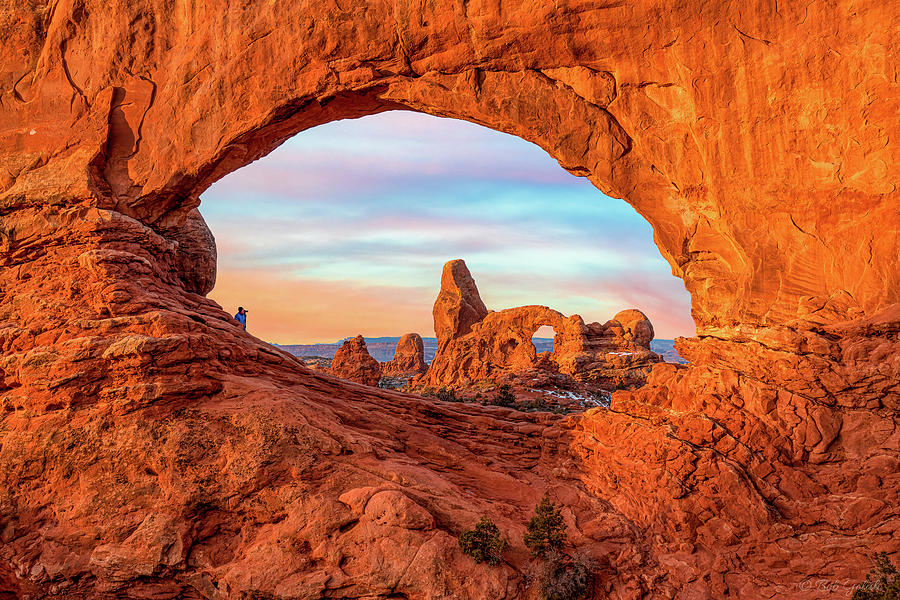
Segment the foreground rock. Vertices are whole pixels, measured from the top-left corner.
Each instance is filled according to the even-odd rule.
[[[576,381],[610,389],[644,384],[653,365],[661,358],[649,348],[654,334],[652,324],[642,312],[634,309],[623,311],[604,324],[594,323],[586,324],[578,314],[568,317],[544,306],[525,306],[490,313],[485,309],[473,278],[462,259],[445,263],[441,280],[442,286],[433,309],[435,328],[439,344],[437,353],[424,377],[415,383],[419,388],[463,387],[484,382],[499,382],[534,377],[533,370],[562,374]],[[552,326],[555,333],[553,351],[538,354],[530,338],[541,326]]]
[[[364,337],[360,335],[345,341],[335,354],[331,364],[331,371],[335,376],[369,386],[377,386],[382,374],[381,364],[368,353]]]
[[[520,535],[544,489],[563,509],[571,544],[598,562],[595,596],[615,598],[833,598],[864,578],[874,552],[900,553],[900,272],[897,268],[900,141],[897,4],[886,2],[693,2],[407,3],[117,2],[6,2],[0,13],[0,591],[35,598],[311,598],[531,600],[530,563]],[[470,121],[538,143],[567,169],[633,205],[650,223],[662,254],[691,294],[698,336],[676,344],[690,366],[657,363],[640,391],[613,393],[612,408],[569,417],[432,401],[361,386],[314,372],[245,332],[203,292],[213,281],[208,237],[191,215],[206,187],[309,127],[393,109],[411,109]],[[453,538],[486,513],[512,543],[499,567],[478,566],[460,554]]]

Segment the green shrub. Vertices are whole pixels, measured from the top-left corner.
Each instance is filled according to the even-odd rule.
[[[509,544],[501,536],[498,527],[486,516],[482,516],[473,530],[465,530],[460,534],[458,542],[463,553],[473,558],[476,563],[486,562],[492,565],[499,564],[503,552]]]
[[[547,554],[538,571],[537,580],[540,600],[580,600],[586,597],[592,589],[595,568],[589,557],[584,554],[577,554],[573,557],[569,557],[554,551]]]
[[[493,398],[488,402],[493,405],[504,407],[513,407],[515,404],[517,399],[510,385],[504,384],[498,388]]]
[[[542,397],[538,397],[538,398],[525,402],[519,404],[518,409],[524,411],[536,411],[547,410],[547,405],[546,400]]]
[[[851,600],[900,600],[900,573],[897,568],[891,561],[885,552],[881,552],[875,559],[876,565],[866,577],[865,581],[857,585]]]
[[[531,550],[533,557],[541,557],[551,551],[559,551],[562,547],[566,540],[566,526],[560,511],[550,500],[546,492],[535,509],[535,514],[529,522],[524,538],[524,543]]]
[[[441,387],[440,389],[436,390],[427,389],[423,394],[441,401],[450,402],[460,402],[463,400],[458,397],[453,389],[445,387]]]

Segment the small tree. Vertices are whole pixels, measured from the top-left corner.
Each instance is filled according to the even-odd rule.
[[[512,390],[511,385],[505,384],[498,388],[497,392],[491,400],[490,404],[503,407],[512,407],[516,402],[516,397]]]
[[[509,544],[501,536],[498,527],[486,516],[482,516],[473,530],[465,530],[460,534],[458,542],[463,553],[472,557],[476,563],[486,562],[492,565],[499,564],[503,552]]]
[[[442,387],[436,390],[430,388],[426,389],[422,392],[422,395],[428,396],[444,402],[460,402],[463,400],[457,396],[455,391],[451,388],[446,387]]]
[[[866,577],[865,581],[857,585],[851,600],[900,600],[900,573],[884,551],[875,557],[876,566]]]
[[[442,387],[436,394],[436,399],[447,402],[461,402],[461,399],[457,396],[456,392],[452,388]]]
[[[546,401],[543,397],[539,397],[530,401],[522,403],[519,408],[524,411],[530,411],[534,410],[538,411],[547,409],[547,405]]]
[[[595,566],[586,554],[576,554],[571,558],[552,550],[546,556],[537,573],[537,583],[541,600],[581,600],[587,596],[593,584]]]
[[[543,557],[549,551],[559,551],[562,547],[566,540],[566,527],[560,510],[551,502],[546,492],[535,509],[535,514],[529,522],[524,538],[524,543],[531,550],[533,557]]]

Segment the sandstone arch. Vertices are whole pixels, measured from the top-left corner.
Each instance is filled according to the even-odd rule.
[[[417,4],[404,2],[199,4],[145,0],[112,6],[94,0],[22,3],[0,9],[0,326],[4,540],[0,571],[26,593],[45,593],[61,581],[77,594],[142,582],[155,592],[316,594],[332,586],[371,598],[443,588],[468,597],[515,597],[523,588],[515,564],[482,575],[483,588],[462,587],[452,574],[471,568],[452,554],[452,536],[419,513],[421,507],[456,527],[486,509],[507,527],[518,527],[544,485],[570,500],[575,538],[595,553],[616,556],[607,578],[616,591],[653,584],[656,593],[816,596],[797,587],[804,577],[859,579],[868,549],[897,550],[898,345],[897,84],[897,8],[875,0],[804,7],[790,3],[631,4],[586,2]],[[217,178],[263,155],[289,136],[325,121],[402,108],[467,119],[537,142],[567,168],[633,205],[652,223],[660,250],[689,289],[699,336],[679,346],[692,367],[661,366],[638,394],[615,394],[612,411],[550,426],[545,436],[502,413],[423,405],[399,394],[356,391],[303,371],[289,358],[235,330],[219,308],[201,296],[210,279],[207,244],[205,269],[184,256],[203,256],[204,241],[185,249],[178,240],[203,238],[190,216],[201,191]],[[355,556],[339,574],[341,550],[389,536],[398,541],[381,555]],[[408,564],[421,557],[444,556],[449,568],[379,572],[379,564]],[[379,486],[390,486],[401,512],[376,512]],[[491,439],[471,434],[485,423],[496,425]]]
[[[649,348],[654,335],[652,325],[645,314],[636,309],[622,310],[606,323],[585,323],[580,315],[567,316],[546,306],[534,305],[490,311],[483,304],[476,283],[463,260],[454,259],[443,266],[440,289],[433,308],[434,326],[438,341],[437,351],[427,371],[416,385],[431,388],[462,388],[472,385],[486,385],[499,380],[523,385],[539,371],[552,376],[564,375],[556,381],[564,386],[579,382],[592,385],[595,393],[600,385],[638,386],[644,383],[652,367],[661,358]],[[532,340],[534,333],[544,326],[550,326],[555,333],[553,351],[540,357]]]
[[[150,3],[135,3],[111,16],[93,11],[91,5],[60,5],[50,15],[19,9],[8,14],[11,41],[26,60],[8,63],[4,70],[6,115],[4,204],[40,204],[61,191],[153,224],[179,222],[203,189],[220,176],[259,157],[298,131],[331,120],[402,107],[471,120],[539,143],[567,169],[586,176],[610,195],[627,198],[653,224],[660,249],[691,290],[700,331],[738,323],[779,324],[826,310],[846,318],[880,310],[896,302],[896,271],[876,258],[895,250],[894,241],[847,235],[846,225],[797,208],[799,192],[811,208],[819,198],[837,195],[865,223],[883,222],[893,214],[878,199],[893,192],[888,123],[874,122],[893,113],[885,89],[890,72],[873,72],[864,86],[841,100],[848,105],[830,134],[816,128],[817,97],[828,98],[825,77],[836,90],[865,68],[861,62],[825,62],[809,73],[807,57],[835,46],[813,41],[796,53],[766,41],[805,17],[805,12],[713,8],[697,16],[692,8],[656,10],[657,24],[621,8],[578,4],[500,10],[482,5],[427,16],[408,7],[373,1],[355,10],[321,7],[324,18],[303,35],[283,22],[310,23],[316,16],[301,4],[282,7],[283,15],[254,10],[178,9],[185,29],[165,25],[165,14]],[[837,37],[839,14],[812,15],[821,38],[847,48],[865,39],[872,57],[884,56],[892,39],[860,22]],[[802,125],[742,134],[725,125],[773,118],[778,123]],[[778,68],[752,85],[746,78],[746,64],[777,57]],[[776,86],[778,73],[813,82],[820,96],[802,97],[798,86]],[[822,144],[837,143],[847,133],[861,145],[820,157]],[[873,124],[856,123],[849,117],[873,95],[879,100],[867,109]],[[106,18],[138,29],[110,37]],[[790,149],[792,161],[768,160],[777,149]],[[732,78],[725,87],[706,73],[725,73]],[[706,20],[719,12],[725,25],[716,28]],[[716,52],[690,52],[703,42],[716,48]],[[665,67],[671,62],[685,66],[681,73]],[[888,8],[868,8],[875,19]],[[126,65],[118,57],[127,50],[131,57]],[[265,60],[265,73],[253,62]]]

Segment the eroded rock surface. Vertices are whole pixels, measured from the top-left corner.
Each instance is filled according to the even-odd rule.
[[[331,371],[335,376],[369,386],[377,386],[382,374],[382,365],[369,354],[364,337],[360,335],[345,341],[335,354],[331,364]]]
[[[416,385],[433,388],[465,386],[481,382],[503,380],[515,375],[527,373],[530,380],[534,369],[563,374],[580,382],[588,382],[611,389],[617,386],[642,384],[660,357],[649,349],[654,327],[641,311],[634,309],[622,311],[605,323],[585,323],[579,315],[566,316],[545,306],[534,305],[489,312],[485,309],[481,318],[476,321],[473,313],[463,321],[464,327],[448,327],[446,323],[457,322],[461,307],[481,301],[475,282],[462,260],[453,260],[444,266],[441,288],[433,309],[435,328],[439,342],[437,353],[424,377]],[[542,325],[554,328],[554,347],[552,352],[538,354],[530,338]],[[460,293],[459,280],[464,282],[465,293]]]
[[[527,598],[528,557],[520,535],[544,489],[564,508],[571,543],[598,559],[598,593],[617,598],[827,598],[864,578],[874,551],[900,552],[900,401],[900,297],[897,141],[900,137],[896,2],[673,2],[414,3],[371,0],[355,3],[80,2],[7,2],[0,9],[0,582],[7,594],[65,598]],[[656,364],[644,389],[613,394],[612,408],[567,418],[427,400],[352,384],[310,370],[243,331],[203,291],[202,272],[186,267],[179,234],[207,186],[311,126],[395,108],[469,120],[529,140],[612,196],[626,199],[653,225],[655,243],[691,294],[698,336],[677,344],[690,366]],[[512,544],[499,568],[476,566],[453,545],[453,538],[485,513],[498,523]],[[447,330],[458,335],[482,310],[472,303]]]

